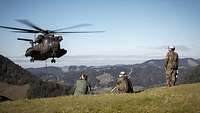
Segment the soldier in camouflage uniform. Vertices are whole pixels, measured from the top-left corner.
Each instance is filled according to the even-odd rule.
[[[128,90],[127,93],[133,93],[133,88],[131,80],[129,79],[129,75],[125,74],[124,77],[126,81],[128,86]]]
[[[123,72],[120,72],[119,77],[117,80],[116,89],[118,93],[132,93],[133,92],[132,85],[132,84],[125,72],[121,71]]]
[[[173,47],[169,47],[169,51],[166,56],[165,61],[165,65],[164,63],[165,69],[166,78],[167,86],[168,86],[170,87],[175,85],[176,79],[178,77],[176,77],[178,69],[178,65],[179,61],[178,63],[179,58],[177,53],[175,51],[175,46],[171,46]]]
[[[91,91],[91,87],[87,80],[87,75],[85,74],[81,74],[80,76],[80,80],[78,80],[76,81],[74,95],[80,95],[89,94]]]

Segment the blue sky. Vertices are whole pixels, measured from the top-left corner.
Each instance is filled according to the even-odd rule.
[[[151,59],[154,58],[162,58],[166,55],[168,45],[175,45],[181,57],[189,57],[200,58],[200,54],[199,50],[200,46],[200,0],[0,0],[0,25],[7,26],[29,28],[17,22],[16,19],[27,19],[37,25],[45,29],[54,29],[71,26],[84,23],[88,23],[94,25],[91,26],[73,29],[66,31],[81,31],[100,30],[104,30],[107,32],[92,34],[60,34],[65,38],[62,42],[62,47],[68,50],[68,56],[81,55],[101,55],[122,56],[133,55],[139,57],[143,57]],[[5,29],[0,29],[0,54],[7,56],[23,56],[26,48],[30,46],[27,42],[17,41],[16,39],[20,37],[23,38],[33,38],[33,35],[29,34],[17,34]]]

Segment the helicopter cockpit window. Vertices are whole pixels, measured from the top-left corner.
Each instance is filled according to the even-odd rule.
[[[38,36],[35,40],[35,42],[39,43],[44,37],[43,35],[38,35]]]

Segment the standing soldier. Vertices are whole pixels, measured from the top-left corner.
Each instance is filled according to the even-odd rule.
[[[123,70],[122,72],[120,72],[118,80],[117,78],[116,88],[118,93],[132,93],[133,92],[132,85],[132,84],[127,75]]]
[[[178,65],[179,61],[178,63],[179,58],[177,53],[175,51],[175,46],[171,46],[170,48],[169,46],[169,51],[166,56],[165,61],[165,65],[164,63],[165,69],[166,78],[167,86],[168,86],[170,87],[175,85],[177,72],[178,70]]]
[[[74,95],[80,95],[89,94],[91,91],[91,87],[87,80],[87,75],[85,74],[81,74],[80,76],[80,80],[77,80],[76,83],[75,88]]]

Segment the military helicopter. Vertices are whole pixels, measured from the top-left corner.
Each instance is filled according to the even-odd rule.
[[[18,28],[14,27],[0,26],[0,28],[2,28],[14,30],[13,32],[22,33],[29,33],[38,34],[35,39],[36,40],[31,39],[21,38],[17,38],[17,40],[27,41],[30,42],[31,46],[26,51],[25,56],[27,57],[31,57],[30,62],[34,62],[36,60],[41,60],[41,61],[49,59],[47,58],[52,58],[51,63],[55,63],[57,61],[53,58],[59,58],[67,53],[67,50],[63,49],[60,48],[60,43],[63,39],[63,37],[58,35],[57,36],[54,34],[61,33],[92,33],[105,32],[103,31],[82,31],[78,32],[68,31],[61,31],[64,30],[69,29],[86,26],[90,26],[92,24],[81,24],[69,27],[53,30],[45,30],[35,25],[27,20],[16,20],[19,22],[30,27],[31,29]]]

